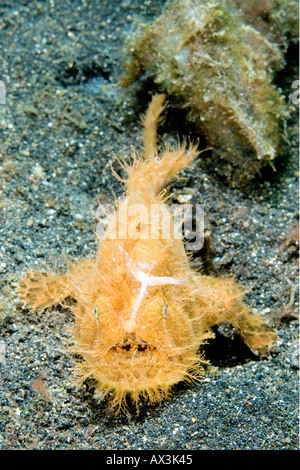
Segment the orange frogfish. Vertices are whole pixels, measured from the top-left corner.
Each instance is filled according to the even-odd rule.
[[[154,95],[144,118],[143,154],[139,156],[135,153],[132,164],[126,166],[127,178],[127,194],[117,201],[115,212],[109,215],[105,231],[99,242],[99,247],[96,258],[83,260],[74,263],[64,275],[57,275],[29,272],[24,280],[19,283],[18,292],[26,307],[35,310],[42,310],[55,305],[64,304],[64,299],[71,296],[76,302],[71,306],[75,319],[74,336],[75,350],[83,359],[78,365],[79,376],[82,381],[89,377],[94,377],[96,384],[95,396],[109,396],[114,409],[125,407],[127,396],[137,404],[144,397],[155,403],[169,397],[173,384],[201,376],[201,363],[206,361],[198,354],[199,348],[213,335],[211,327],[226,321],[233,326],[251,350],[258,354],[267,355],[276,339],[276,335],[260,316],[253,314],[243,301],[243,291],[234,280],[205,276],[191,269],[182,238],[176,235],[175,218],[171,210],[167,210],[165,186],[180,170],[192,163],[199,153],[196,145],[184,143],[174,149],[167,147],[159,152],[157,142],[157,129],[165,103],[165,95]],[[151,212],[152,217],[144,216]],[[165,228],[168,224],[167,237]]]

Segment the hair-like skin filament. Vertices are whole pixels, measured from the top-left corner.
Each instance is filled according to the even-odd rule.
[[[233,279],[224,279],[201,275],[191,269],[182,240],[177,238],[163,239],[160,231],[155,239],[143,237],[150,227],[138,217],[133,220],[137,230],[133,236],[113,239],[108,236],[113,231],[116,218],[109,222],[103,238],[99,240],[99,248],[96,258],[75,262],[64,275],[43,274],[38,272],[29,272],[19,285],[18,291],[26,307],[35,310],[45,309],[53,305],[64,304],[64,299],[71,296],[77,301],[71,308],[75,317],[74,337],[75,341],[75,350],[83,358],[77,369],[81,381],[90,376],[96,379],[96,396],[111,396],[112,402],[118,409],[123,408],[127,394],[137,403],[140,398],[146,397],[153,402],[158,402],[168,397],[172,386],[182,380],[190,380],[201,375],[201,362],[206,362],[198,353],[199,348],[213,335],[211,328],[223,322],[230,322],[253,352],[264,355],[268,354],[277,337],[260,316],[254,315],[242,300],[244,292]],[[164,186],[181,170],[192,163],[199,153],[196,145],[184,143],[174,150],[167,148],[159,154],[157,147],[157,126],[166,103],[164,95],[154,95],[144,118],[144,153],[141,157],[134,154],[133,164],[124,166],[127,172],[126,205],[142,203],[149,207],[153,204],[165,204]],[[164,219],[164,223],[174,223],[171,213]],[[124,201],[117,206],[117,212],[122,210]]]

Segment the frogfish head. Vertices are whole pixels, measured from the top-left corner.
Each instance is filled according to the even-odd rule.
[[[137,404],[140,398],[144,397],[155,403],[168,397],[172,386],[182,380],[188,380],[196,376],[196,371],[201,360],[197,355],[199,342],[195,340],[193,324],[183,306],[175,297],[171,286],[151,286],[139,301],[138,309],[134,310],[140,291],[135,284],[124,283],[117,287],[113,296],[110,291],[102,291],[92,306],[80,304],[75,312],[75,338],[78,352],[84,359],[81,365],[84,377],[94,377],[97,383],[96,394],[102,398],[109,395],[115,407],[119,409],[123,407],[128,396]]]

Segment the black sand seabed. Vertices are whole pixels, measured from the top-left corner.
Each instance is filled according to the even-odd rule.
[[[236,275],[238,280],[247,286],[253,286],[246,298],[256,311],[262,312],[278,332],[279,344],[268,359],[262,360],[253,356],[230,329],[222,327],[205,350],[214,367],[199,384],[177,385],[171,400],[158,406],[141,405],[138,417],[132,409],[119,420],[109,414],[105,403],[97,403],[92,396],[92,383],[78,389],[72,383],[72,357],[64,350],[73,321],[70,313],[60,308],[36,314],[23,310],[15,292],[15,284],[29,268],[63,270],[63,255],[74,257],[85,256],[96,251],[94,212],[99,202],[112,202],[122,192],[118,182],[111,174],[110,164],[115,162],[115,154],[130,155],[130,145],[139,149],[141,132],[139,114],[145,111],[150,96],[140,83],[125,91],[117,85],[122,63],[122,45],[124,37],[134,25],[136,15],[149,17],[158,14],[163,2],[97,1],[11,1],[0,4],[0,78],[6,84],[6,105],[0,105],[0,197],[0,449],[102,449],[263,450],[298,449],[298,362],[297,279],[298,273],[297,244],[291,235],[298,218],[297,121],[293,118],[288,124],[288,143],[277,172],[243,191],[230,189],[199,159],[194,169],[185,172],[186,180],[174,182],[170,191],[175,202],[185,193],[194,195],[191,201],[205,204],[206,228],[211,232],[212,258],[217,274]],[[164,130],[170,143],[176,143],[176,135],[187,133],[172,116],[172,102]],[[41,373],[51,399],[33,390],[32,383]],[[281,76],[288,94],[293,78],[290,70]],[[204,259],[196,255],[194,262],[198,266]]]

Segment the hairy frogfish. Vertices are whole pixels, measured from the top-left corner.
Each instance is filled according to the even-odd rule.
[[[18,292],[26,307],[36,311],[46,309],[54,305],[63,304],[66,298],[71,297],[76,301],[70,306],[75,317],[74,338],[75,350],[82,358],[77,369],[81,382],[90,376],[96,381],[95,396],[109,396],[114,408],[119,409],[125,406],[127,396],[137,404],[141,398],[147,398],[153,403],[161,401],[169,396],[173,385],[181,381],[191,380],[200,376],[204,359],[199,353],[199,349],[209,338],[213,337],[212,327],[225,322],[230,323],[248,346],[256,354],[267,355],[276,339],[276,335],[259,315],[254,315],[242,299],[244,291],[234,280],[202,275],[191,268],[182,237],[175,236],[176,231],[174,214],[167,210],[165,186],[180,170],[192,164],[199,153],[196,145],[185,142],[174,149],[167,147],[160,151],[157,142],[157,129],[165,103],[165,96],[157,93],[152,99],[144,118],[143,151],[141,155],[134,154],[133,162],[126,166],[126,195],[117,201],[115,212],[110,215],[95,258],[74,262],[64,275],[47,274],[32,271],[19,283]],[[145,217],[145,213],[157,214],[152,217]],[[169,236],[164,236],[167,224]]]

